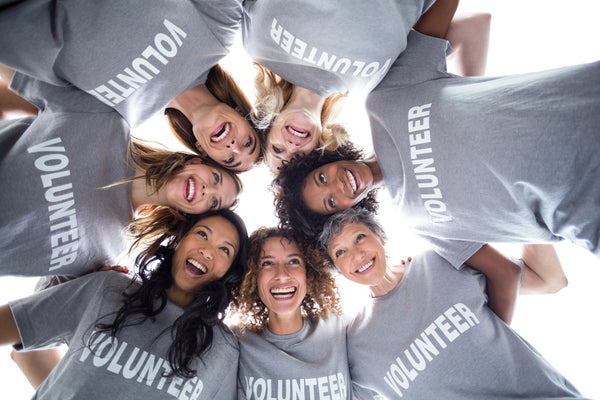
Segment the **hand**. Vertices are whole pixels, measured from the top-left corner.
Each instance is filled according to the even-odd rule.
[[[104,271],[111,271],[109,270],[120,272],[127,274],[129,273],[128,267],[119,265],[108,265],[104,266],[95,270],[95,272]]]

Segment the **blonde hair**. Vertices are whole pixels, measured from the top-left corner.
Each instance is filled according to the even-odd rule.
[[[250,116],[253,123],[264,135],[262,142],[266,143],[266,137],[274,120],[290,99],[294,85],[263,66],[253,63],[257,70],[255,81],[255,105]],[[336,93],[325,99],[321,112],[321,118],[322,132],[319,138],[317,150],[334,150],[343,144],[349,141],[349,135],[344,126],[336,121],[342,110],[347,95]]]
[[[304,318],[314,319],[318,318],[327,319],[329,313],[339,316],[342,312],[338,290],[334,279],[325,263],[325,259],[309,241],[298,238],[291,231],[261,227],[252,233],[249,239],[248,252],[248,270],[244,278],[232,309],[236,314],[244,328],[257,332],[262,330],[268,325],[268,309],[259,296],[258,285],[258,274],[261,268],[260,261],[263,245],[268,238],[279,238],[295,242],[303,255],[306,268],[306,294],[301,305],[301,311]]]

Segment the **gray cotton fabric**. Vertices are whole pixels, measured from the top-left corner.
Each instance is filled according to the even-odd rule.
[[[13,4],[0,10],[0,25],[4,28],[0,39],[0,63],[49,83],[63,86],[71,84],[99,99],[119,112],[132,126],[143,122],[162,109],[177,95],[195,86],[205,83],[209,70],[227,55],[239,30],[242,16],[241,0],[200,1],[170,0],[149,3],[144,0],[114,0],[92,1],[68,0],[29,0]]]
[[[235,399],[235,384],[238,355],[237,341],[225,326],[218,325],[213,328],[214,336],[212,347],[199,359],[192,361],[191,367],[198,372],[189,379],[162,376],[170,371],[167,354],[171,341],[170,327],[183,312],[183,308],[169,301],[166,306],[153,320],[147,319],[139,324],[123,328],[114,339],[104,332],[90,340],[96,322],[112,323],[116,312],[122,305],[124,291],[130,292],[139,288],[139,283],[130,286],[131,278],[119,272],[109,271],[90,274],[42,291],[32,296],[9,303],[20,333],[24,350],[48,348],[67,341],[70,345],[64,357],[38,389],[34,398],[39,399],[208,399]]]
[[[244,48],[252,59],[292,83],[304,87],[326,98],[335,93],[358,93],[371,91],[383,77],[399,54],[405,49],[407,35],[420,16],[433,4],[435,0],[427,0],[339,1],[300,0],[294,2],[292,7],[288,2],[279,0],[269,1],[244,1],[245,12],[242,31]]]
[[[408,262],[403,278],[393,290],[383,296],[376,298],[362,310],[348,328],[348,349],[354,395],[359,399],[435,399],[488,400],[521,398],[534,399],[554,399],[581,398],[580,393],[527,342],[508,326],[489,309],[485,292],[485,276],[467,265],[458,271],[432,250],[418,255]]]
[[[420,234],[429,237],[437,250],[457,268],[465,254],[470,254],[481,245],[473,242],[553,242],[566,239],[600,256],[600,104],[600,62],[504,77],[459,77],[445,72],[445,57],[449,47],[447,41],[426,36],[413,31],[409,36],[407,49],[396,61],[386,77],[367,99],[374,148],[383,173],[384,183],[400,213],[400,217]]]
[[[327,320],[311,320],[305,319],[301,330],[291,335],[276,335],[265,329],[257,334],[235,326],[234,333],[239,338],[240,354],[238,380],[238,399],[285,399],[292,400],[315,399],[352,399],[351,387],[346,348],[346,327],[348,322],[347,318],[330,315]]]
[[[130,185],[126,184],[106,189],[101,187],[132,177],[134,172],[127,159],[129,128],[118,113],[86,94],[71,86],[60,87],[40,82],[17,72],[11,83],[11,88],[41,109],[39,115],[34,118],[0,121],[0,179],[4,188],[0,193],[0,275],[40,276],[53,275],[81,275],[107,264],[113,264],[126,249],[128,244],[123,230],[132,217]]]

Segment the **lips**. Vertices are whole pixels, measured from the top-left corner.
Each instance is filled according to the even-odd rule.
[[[196,196],[197,189],[197,185],[195,180],[191,177],[189,177],[186,182],[184,189],[184,198],[189,202],[193,201]]]
[[[210,137],[210,141],[214,143],[219,143],[225,140],[229,134],[231,130],[231,124],[230,122],[226,122],[221,125],[214,131],[213,132]]]
[[[273,297],[278,300],[288,300],[292,298],[295,294],[297,290],[297,288],[293,286],[283,286],[279,287],[274,287],[270,289],[270,292]]]
[[[187,274],[194,278],[197,277],[201,276],[207,273],[208,270],[206,265],[194,259],[190,258],[189,257],[186,261],[185,270]]]
[[[367,263],[362,266],[357,270],[354,272],[361,273],[362,273],[371,269],[374,264],[375,258],[374,256],[373,258],[368,261]]]
[[[310,132],[309,130],[305,130],[291,125],[287,125],[285,128],[287,132],[291,135],[296,138],[303,139],[310,137]]]
[[[357,179],[356,178],[354,174],[348,169],[344,169],[344,173],[349,187],[353,195],[355,195],[357,191],[358,187]]]

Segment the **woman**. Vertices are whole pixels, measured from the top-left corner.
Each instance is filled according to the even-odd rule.
[[[42,0],[32,3],[16,3],[3,8],[0,14],[0,23],[5,33],[0,40],[0,62],[32,78],[58,86],[73,85],[118,112],[134,128],[167,107],[175,108],[191,121],[203,152],[223,166],[239,171],[245,171],[259,162],[260,149],[257,134],[245,118],[249,112],[248,101],[232,79],[222,82],[208,83],[209,73],[230,50],[241,23],[243,7],[240,0],[229,0],[220,2],[172,1],[162,2],[155,7],[149,7],[144,1],[110,1],[101,3],[66,0],[58,2]],[[234,89],[236,95],[225,97],[220,94]],[[214,78],[221,79],[227,74],[219,70]],[[222,132],[224,124],[230,128],[226,135]],[[192,151],[198,152],[195,140],[191,146]],[[253,146],[243,147],[249,139],[253,142]],[[231,98],[241,101],[232,105]],[[227,165],[224,160],[235,159]]]
[[[268,392],[270,398],[292,398],[292,393],[303,398],[316,398],[329,396],[341,399],[352,399],[351,394],[345,346],[345,323],[339,315],[341,311],[335,282],[323,265],[323,259],[314,247],[294,237],[290,232],[272,228],[260,228],[252,234],[249,241],[248,270],[237,297],[237,316],[242,324],[234,329],[240,341],[240,358],[238,376],[238,398],[253,398],[263,396]]]
[[[479,246],[481,242],[553,242],[566,239],[600,256],[600,175],[600,162],[597,155],[600,150],[599,125],[600,86],[592,84],[600,72],[600,62],[533,73],[495,78],[463,78],[446,73],[443,67],[447,42],[413,32],[409,38],[408,48],[396,62],[385,79],[369,96],[367,103],[370,114],[374,147],[376,156],[364,162],[319,165],[304,176],[301,196],[307,209],[319,214],[329,214],[356,204],[372,189],[384,185],[409,226],[432,241],[445,238],[438,248],[441,255],[455,265],[461,254]],[[279,192],[292,196],[287,183]],[[413,59],[423,60],[417,67]]]
[[[141,281],[132,281],[121,273],[104,272],[88,275],[41,292],[33,296],[13,302],[0,308],[1,330],[1,343],[19,345],[28,350],[66,341],[70,344],[64,358],[37,391],[37,398],[82,398],[99,396],[162,398],[168,395],[179,397],[232,399],[235,395],[235,368],[238,358],[237,343],[222,321],[233,291],[240,283],[245,269],[246,231],[242,220],[231,211],[224,210],[194,217],[177,226],[164,243],[162,235],[151,247],[155,250],[143,252],[137,259]],[[54,305],[61,304],[60,312]]]
[[[471,258],[465,258],[465,264],[456,269],[435,253],[430,251],[413,258],[404,265],[392,266],[386,260],[383,231],[371,214],[363,210],[349,209],[332,216],[319,239],[332,263],[341,274],[352,281],[368,286],[373,298],[355,318],[348,327],[348,351],[354,394],[358,399],[379,397],[398,399],[408,396],[418,398],[471,398],[476,399],[525,398],[534,399],[561,398],[582,398],[579,392],[534,349],[508,326],[521,274],[520,268],[508,278],[513,281],[513,291],[504,294],[514,300],[503,305],[507,307],[503,322],[488,306],[487,298],[496,296],[489,291],[490,280],[496,277],[481,274],[470,266]],[[536,260],[524,258],[525,270],[532,266],[531,272],[537,270]],[[527,271],[522,286],[530,285]],[[553,253],[555,266],[560,271],[560,263]],[[482,263],[495,263],[489,258]],[[489,290],[486,296],[486,278]]]

